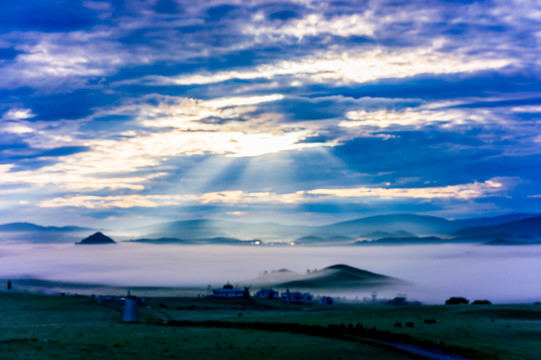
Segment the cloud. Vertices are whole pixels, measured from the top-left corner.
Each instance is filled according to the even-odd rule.
[[[538,122],[539,102],[539,4],[534,1],[449,2],[399,3],[384,1],[363,2],[287,1],[228,2],[126,1],[86,0],[67,8],[64,0],[51,3],[30,0],[23,6],[7,4],[0,17],[0,189],[21,189],[27,209],[40,202],[61,207],[75,203],[89,215],[121,209],[153,209],[158,217],[160,209],[185,203],[203,213],[224,205],[236,205],[221,212],[257,212],[260,204],[312,212],[339,212],[350,203],[370,202],[376,210],[386,212],[383,199],[397,199],[403,210],[441,211],[433,204],[456,202],[489,212],[535,208],[535,185],[541,180],[535,170],[540,156]],[[508,183],[493,179],[519,178],[521,186],[513,187]]]
[[[267,24],[258,22],[261,20],[261,14],[256,14],[253,19],[256,21],[243,27],[242,32],[245,34],[254,35],[257,37],[262,37],[266,40],[273,37],[282,38],[290,36],[301,40],[305,37],[326,34],[345,37],[354,35],[361,36],[370,36],[374,34],[375,28],[374,24],[365,17],[364,14],[342,15],[327,18],[321,14],[310,14],[302,18],[291,20],[280,26],[278,26],[274,23]]]
[[[492,179],[481,183],[477,182],[465,184],[436,187],[412,188],[375,188],[366,187],[335,189],[316,189],[284,194],[279,194],[271,192],[245,192],[240,190],[213,192],[200,194],[172,195],[129,195],[107,196],[77,196],[62,198],[55,198],[43,201],[38,206],[47,208],[60,207],[115,208],[149,207],[172,206],[186,206],[192,203],[211,204],[245,205],[254,204],[299,204],[323,199],[334,200],[346,198],[355,199],[369,198],[392,199],[400,198],[417,199],[454,199],[463,201],[472,199],[499,195],[508,188],[501,179]]]
[[[30,109],[23,109],[25,108],[20,109],[14,108],[15,109],[11,109],[2,115],[1,120],[14,120],[14,121],[27,119],[35,116]]]
[[[314,195],[319,195],[343,198],[352,198],[375,197],[387,199],[398,198],[429,199],[441,199],[450,198],[462,200],[491,196],[501,193],[506,187],[500,182],[492,180],[488,180],[482,183],[475,182],[471,184],[445,186],[441,187],[411,188],[369,188],[363,187],[351,189],[319,189],[308,191],[307,194]]]
[[[388,78],[404,78],[426,73],[441,74],[467,72],[500,68],[513,64],[513,59],[509,58],[492,59],[488,58],[471,58],[458,54],[452,54],[440,52],[433,48],[421,48],[404,50],[388,51],[380,48],[358,53],[345,51],[341,54],[331,53],[324,53],[294,60],[286,60],[271,64],[258,65],[254,70],[232,71],[191,75],[184,75],[175,77],[149,76],[137,81],[147,85],[200,85],[216,83],[237,79],[244,80],[250,80],[262,78],[267,80],[285,76],[293,76],[293,85],[305,82],[322,82],[361,83]]]

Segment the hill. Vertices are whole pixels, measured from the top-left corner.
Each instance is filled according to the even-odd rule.
[[[452,234],[458,238],[496,239],[498,238],[511,239],[519,239],[522,241],[536,241],[537,239],[541,239],[541,216],[530,218],[517,221],[513,221],[494,226],[486,226],[466,228]]]
[[[103,234],[100,232],[96,232],[96,233],[76,243],[78,245],[97,245],[112,244],[116,244],[116,242],[107,236]]]
[[[55,227],[57,226],[43,226],[25,222],[17,222],[0,225],[0,239],[2,242],[29,243],[72,243],[81,238],[81,236],[92,231],[92,229],[83,227],[73,226]]]
[[[17,222],[15,223],[11,223],[0,225],[0,232],[78,232],[89,231],[92,229],[83,227],[71,226],[60,227],[50,226],[43,226],[25,222]]]
[[[345,236],[331,236],[323,237],[312,235],[309,236],[306,236],[298,238],[294,241],[295,244],[300,245],[340,245],[349,244],[355,240],[351,237]]]
[[[297,237],[309,235],[311,228],[306,226],[284,225],[270,222],[258,223],[245,223],[233,221],[217,220],[198,219],[193,220],[169,222],[128,230],[133,233],[143,234],[147,238],[158,238],[162,237],[171,238],[180,238],[192,241],[200,239],[224,238],[251,239],[256,237],[266,240],[273,240],[278,241],[291,240]]]
[[[308,289],[321,289],[342,288],[377,287],[400,284],[404,282],[400,280],[383,275],[370,272],[346,265],[338,264],[304,274],[296,273],[285,269],[275,272],[266,273],[248,283],[255,286],[269,286],[277,288]]]
[[[393,238],[412,238],[416,235],[410,232],[400,230],[398,231],[391,232],[383,231],[376,231],[359,236],[359,238],[366,239],[372,239]]]
[[[488,241],[482,244],[482,245],[501,246],[511,246],[530,245],[536,245],[541,244],[539,241],[535,242],[516,241],[503,239],[496,239],[494,240]]]
[[[447,219],[430,216],[424,216],[412,214],[395,214],[391,215],[383,215],[364,218],[329,225],[317,228],[324,234],[332,234],[358,237],[362,234],[381,231],[390,232],[404,231],[410,233],[425,235],[447,234],[450,230],[454,229],[453,223]]]
[[[449,240],[445,240],[441,238],[433,236],[427,237],[397,237],[383,238],[370,241],[356,241],[355,244],[358,245],[402,245],[425,244],[441,244],[445,242],[449,242]]]
[[[500,238],[512,240],[521,239],[529,239],[533,241],[541,236],[541,215],[521,213],[492,217],[452,220],[439,217],[410,214],[394,214],[373,216],[321,226],[286,225],[270,222],[246,223],[235,221],[202,219],[161,223],[150,226],[127,229],[120,233],[124,239],[137,239],[134,241],[156,244],[174,243],[179,244],[246,244],[252,241],[242,239],[260,239],[264,242],[285,243],[295,242],[300,245],[338,245],[353,244],[355,240],[400,239],[392,241],[404,244],[410,242],[419,243],[421,239],[429,240],[430,237],[441,237],[459,242],[469,241],[480,242]],[[0,237],[2,241],[43,243],[48,242],[75,242],[84,234],[94,230],[88,228],[73,226],[58,227],[37,225],[30,223],[20,222],[0,225]]]
[[[177,238],[164,238],[152,239],[146,238],[143,238],[139,239],[127,240],[126,242],[142,243],[155,244],[193,244],[193,242]]]
[[[213,245],[211,244],[220,245],[262,245],[263,243],[259,240],[256,239],[252,240],[241,240],[236,238],[224,237],[213,237],[215,238],[199,239],[188,240],[177,238],[156,238],[158,239],[144,238],[131,240],[127,240],[126,242],[139,243],[155,244],[184,245]]]

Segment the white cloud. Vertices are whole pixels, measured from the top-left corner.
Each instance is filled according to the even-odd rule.
[[[246,25],[242,30],[244,34],[267,38],[272,37],[282,38],[287,36],[291,36],[296,38],[301,39],[307,36],[314,36],[323,34],[327,34],[346,37],[354,35],[361,36],[372,36],[376,26],[368,20],[366,14],[341,15],[327,18],[320,14],[311,14],[303,18],[286,22],[283,26],[277,26],[274,24],[254,22]]]
[[[20,108],[14,108],[9,110],[2,115],[1,120],[22,120],[30,118],[35,117],[35,114],[32,113],[32,110],[28,109]]]
[[[411,188],[372,188],[364,187],[345,189],[319,189],[307,191],[306,194],[343,198],[361,198],[370,197],[391,199],[396,198],[412,198],[425,199],[452,198],[462,200],[466,200],[494,195],[502,192],[505,188],[504,184],[495,180],[488,180],[482,183],[476,182],[469,184],[454,185],[439,187]]]
[[[237,205],[260,204],[298,204],[313,201],[314,199],[325,200],[374,198],[383,199],[398,199],[402,198],[417,199],[453,199],[465,201],[470,199],[501,195],[508,187],[503,179],[493,179],[483,182],[435,187],[413,188],[389,188],[367,187],[332,189],[318,189],[281,194],[270,192],[223,191],[198,194],[172,195],[140,195],[94,196],[77,196],[45,200],[38,205],[42,207],[63,207],[108,208],[153,207],[197,204],[220,204]]]
[[[407,126],[418,127],[425,126],[432,123],[449,124],[463,124],[471,121],[480,122],[485,122],[487,118],[461,110],[451,109],[442,111],[419,108],[413,109],[406,109],[403,111],[390,111],[386,110],[368,111],[364,110],[354,111],[350,111],[346,113],[347,121],[340,122],[339,126],[348,128],[361,127],[367,127],[386,128],[392,126]]]
[[[299,81],[318,82],[362,83],[385,78],[403,78],[423,74],[437,74],[456,73],[501,68],[513,63],[513,59],[507,58],[479,58],[469,57],[465,55],[440,52],[432,47],[422,47],[413,49],[390,51],[380,48],[360,53],[350,52],[337,53],[330,52],[313,55],[295,60],[286,60],[271,64],[261,65],[252,70],[238,71],[228,71],[172,77],[152,76],[137,80],[144,84],[170,84],[183,85],[216,83],[234,79],[248,80],[261,78],[270,79],[280,76],[292,76]]]
[[[266,95],[268,96],[226,98],[203,101],[192,99],[163,98],[158,105],[136,103],[97,111],[96,115],[129,113],[136,116],[142,124],[153,129],[127,132],[123,129],[121,133],[130,135],[115,139],[88,139],[75,128],[73,121],[66,127],[40,128],[44,124],[36,124],[38,130],[23,140],[37,148],[51,148],[68,145],[85,147],[89,150],[68,155],[56,157],[56,163],[33,170],[16,171],[15,167],[0,169],[0,184],[17,184],[24,183],[42,186],[53,185],[61,189],[73,191],[93,191],[103,189],[115,190],[119,189],[142,190],[152,178],[166,174],[160,167],[167,160],[174,157],[208,154],[224,155],[228,157],[250,157],[318,146],[323,144],[301,142],[314,134],[312,130],[299,127],[292,129],[281,125],[268,114],[245,121],[238,121],[238,117],[243,116],[256,109],[255,104],[283,99],[283,95]],[[204,123],[199,120],[212,116],[224,119],[235,119],[223,124]],[[10,129],[21,133],[26,131],[21,124],[18,129]],[[327,146],[335,145],[331,142]]]
[[[10,34],[4,36],[5,41],[13,43],[21,52],[13,61],[0,68],[0,75],[3,80],[0,87],[9,89],[28,86],[52,91],[58,87],[69,85],[70,89],[86,86],[86,77],[95,77],[108,75],[123,65],[134,62],[136,58],[130,57],[126,49],[120,44],[111,39],[113,32],[100,30],[87,32],[79,31],[64,33],[34,33],[34,32]],[[67,90],[63,87],[62,92]]]

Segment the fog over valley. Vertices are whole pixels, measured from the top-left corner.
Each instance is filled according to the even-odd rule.
[[[213,245],[192,246],[164,245],[159,246],[144,244],[120,243],[116,245],[77,246],[70,244],[37,245],[33,244],[12,244],[0,245],[0,272],[3,279],[39,279],[59,282],[106,285],[123,289],[142,287],[170,287],[172,291],[181,292],[181,288],[200,288],[203,295],[207,286],[217,287],[229,282],[239,286],[250,285],[265,271],[287,269],[300,274],[338,264],[346,264],[357,268],[403,280],[408,283],[380,288],[334,288],[314,290],[314,294],[328,294],[344,296],[350,299],[369,297],[374,289],[380,297],[392,298],[398,293],[407,294],[409,299],[429,303],[442,303],[451,296],[463,296],[469,299],[487,299],[495,303],[526,302],[538,301],[541,297],[541,290],[538,286],[538,274],[541,269],[541,246],[534,245],[501,247],[461,244],[353,247],[268,247]]]

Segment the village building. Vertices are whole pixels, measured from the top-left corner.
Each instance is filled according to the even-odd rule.
[[[309,303],[313,301],[313,295],[312,295],[308,293],[294,292],[290,292],[288,289],[286,293],[282,293],[281,297],[281,301],[283,301],[289,303],[305,304]]]
[[[249,292],[247,288],[241,289],[235,288],[230,284],[229,283],[225,285],[224,284],[223,288],[213,290],[213,297],[218,298],[226,299],[239,298],[249,298],[250,296]]]
[[[272,289],[261,289],[254,295],[259,298],[272,299],[278,299],[279,297],[279,293],[276,291]]]
[[[321,298],[318,303],[324,305],[333,305],[334,303],[334,299],[331,297],[325,296]]]

